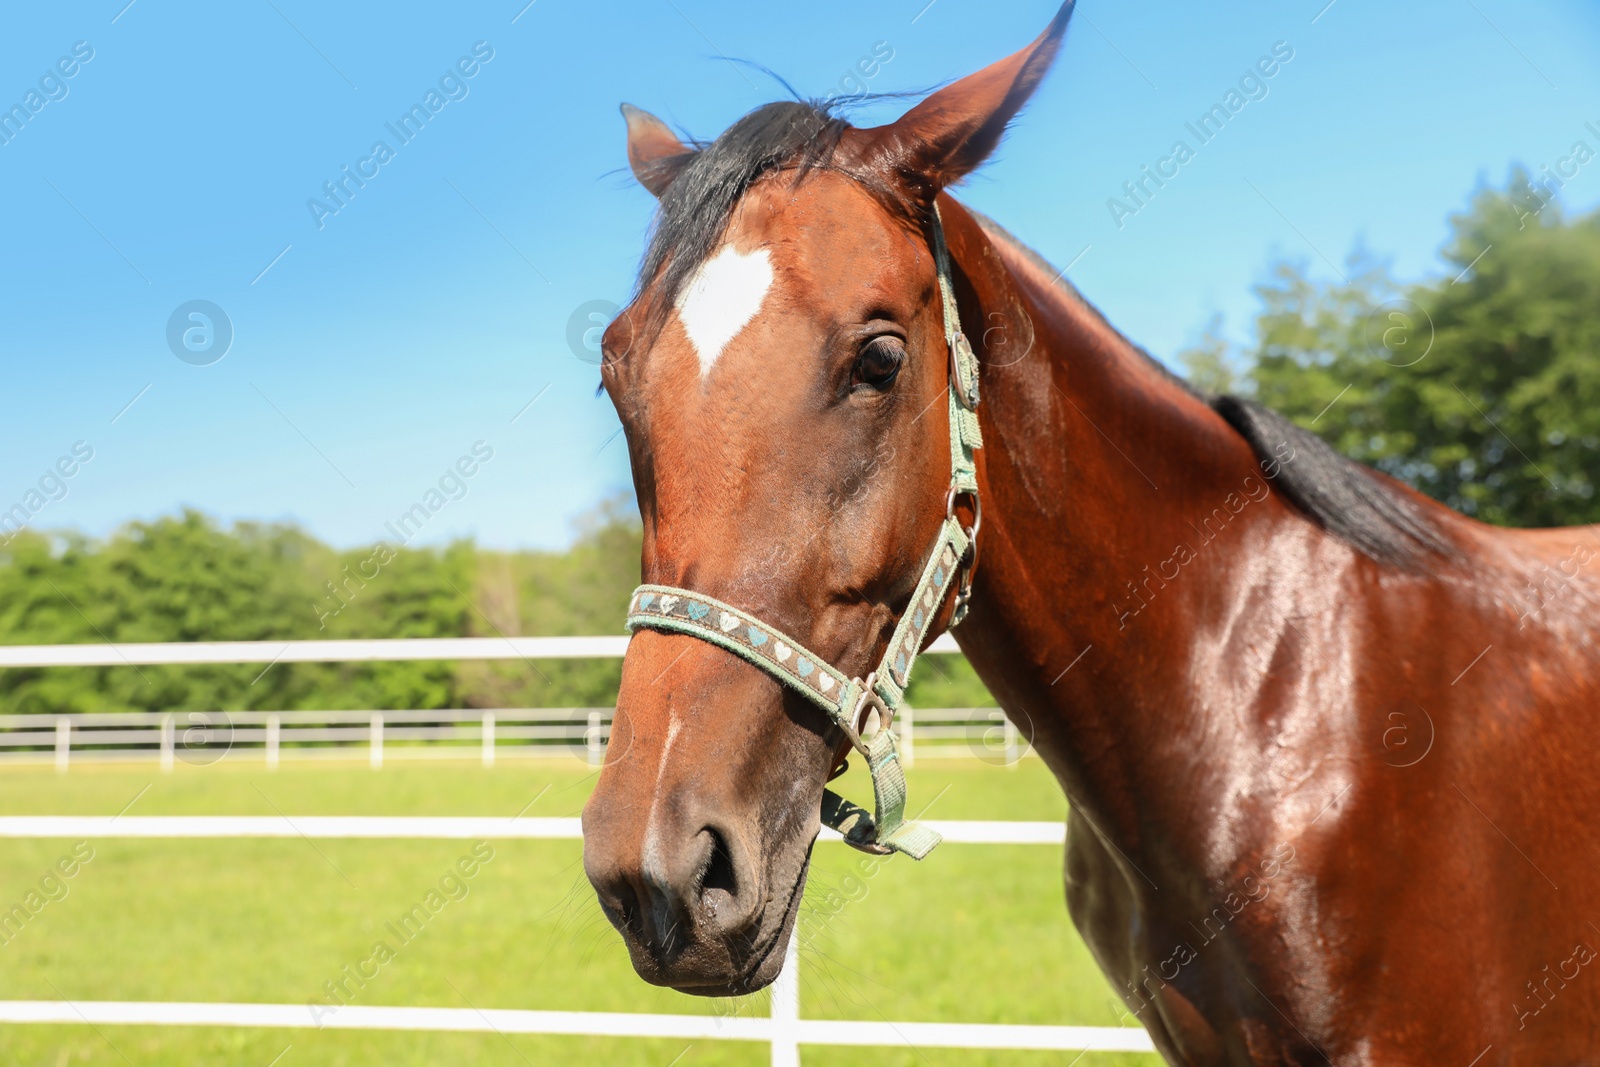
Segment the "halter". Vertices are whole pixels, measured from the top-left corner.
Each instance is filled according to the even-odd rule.
[[[960,326],[942,223],[936,205],[933,214],[932,237],[949,359],[949,404],[951,475],[945,517],[905,614],[900,618],[880,665],[864,678],[846,676],[786,634],[738,608],[689,590],[652,584],[640,585],[631,601],[626,625],[630,632],[649,629],[689,635],[724,648],[770,674],[820,707],[865,759],[873,782],[875,811],[871,812],[825,789],[821,809],[822,822],[841,833],[848,844],[875,855],[899,851],[920,860],[942,839],[931,829],[905,821],[906,783],[891,727],[894,716],[905,704],[905,691],[913,665],[956,578],[961,578],[949,627],[957,626],[967,613],[977,532],[982,522],[973,452],[983,444],[976,413],[979,396],[976,358]],[[967,496],[974,507],[974,526],[965,529],[955,516],[956,501]],[[877,727],[865,741],[861,734],[872,711],[878,714]]]

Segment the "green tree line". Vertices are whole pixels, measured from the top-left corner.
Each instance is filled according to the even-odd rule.
[[[101,541],[73,534],[20,533],[0,553],[0,644],[25,644],[603,634],[621,632],[622,612],[638,576],[639,528],[615,505],[594,516],[567,552],[494,552],[462,540],[441,548],[333,549],[291,525],[240,522],[227,530],[197,511],[131,524]],[[607,705],[614,699],[620,666],[608,661],[514,661],[241,665],[24,669],[0,671],[0,708],[14,712],[246,709],[266,710]]]
[[[1483,188],[1451,222],[1443,275],[1404,286],[1366,255],[1352,255],[1337,281],[1313,281],[1303,265],[1279,261],[1256,289],[1261,301],[1253,345],[1233,350],[1212,332],[1182,356],[1194,380],[1205,389],[1248,394],[1318,434],[1347,455],[1391,474],[1467,515],[1505,526],[1552,526],[1600,522],[1600,218],[1600,214],[1568,217],[1549,178],[1539,185],[1519,170],[1503,189]]]
[[[0,549],[0,644],[66,644],[108,642],[270,641],[311,639],[600,635],[621,633],[626,604],[639,579],[640,529],[630,504],[617,500],[586,519],[572,548],[562,552],[495,552],[463,540],[441,548],[393,548],[384,544],[348,551],[331,548],[292,525],[240,522],[227,529],[197,511],[128,525],[105,539],[24,531]],[[620,681],[620,661],[600,659],[562,661],[512,659],[496,661],[221,665],[14,669],[0,671],[0,711],[42,713],[130,710],[304,710],[611,706]],[[938,656],[915,696],[928,704],[992,704],[966,662]]]

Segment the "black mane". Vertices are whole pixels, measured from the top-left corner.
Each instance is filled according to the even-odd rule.
[[[1457,554],[1456,546],[1428,513],[1409,497],[1368,468],[1339,453],[1318,436],[1252,400],[1224,394],[1210,399],[1211,407],[1250,444],[1259,460],[1269,460],[1285,442],[1293,448],[1294,461],[1282,465],[1276,484],[1286,498],[1315,523],[1375,561],[1409,569],[1423,568],[1430,557],[1451,558]]]

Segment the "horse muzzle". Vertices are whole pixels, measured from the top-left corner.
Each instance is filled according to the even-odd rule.
[[[642,834],[628,832],[608,800],[598,795],[584,811],[584,865],[605,916],[622,935],[637,974],[648,982],[698,996],[736,996],[754,992],[776,979],[804,886],[810,849],[783,850],[769,872],[759,841],[720,820],[694,817],[692,801],[657,805]]]

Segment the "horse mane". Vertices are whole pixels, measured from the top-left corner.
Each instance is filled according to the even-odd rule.
[[[1313,522],[1377,562],[1411,570],[1421,570],[1434,560],[1455,558],[1460,552],[1430,509],[1402,485],[1341,454],[1321,438],[1253,400],[1230,395],[1211,397],[1210,406],[1249,443],[1259,459],[1266,460],[1286,441],[1294,450],[1295,462],[1282,465],[1277,484],[1287,498]]]
[[[1412,571],[1426,570],[1429,563],[1458,556],[1458,548],[1431,510],[1409,490],[1393,480],[1341,454],[1321,438],[1253,400],[1233,395],[1207,395],[1127,338],[1050,263],[986,215],[962,205],[992,238],[1006,243],[1054,281],[1058,291],[1098,321],[1169,382],[1209,406],[1250,446],[1258,461],[1272,462],[1286,443],[1293,449],[1294,462],[1279,464],[1276,485],[1288,501],[1310,521],[1376,562]]]
[[[887,182],[837,166],[833,157],[850,124],[824,102],[779,101],[753,109],[711,142],[691,142],[687,152],[657,163],[672,170],[639,273],[638,290],[656,281],[663,296],[657,309],[670,308],[683,284],[715,251],[737,204],[751,186],[769,173],[792,169],[796,185],[818,170],[835,170],[859,182],[898,218],[922,222],[915,207]],[[1276,485],[1306,518],[1376,562],[1421,571],[1435,558],[1453,558],[1457,549],[1434,513],[1399,484],[1338,453],[1322,439],[1252,400],[1231,395],[1207,396],[1123,335],[1045,259],[987,216],[963,205],[991,237],[1005,242],[1055,281],[1057,290],[1096,319],[1173,384],[1210,407],[1247,442],[1260,461],[1271,461],[1285,442],[1294,447],[1295,462],[1281,465]]]

